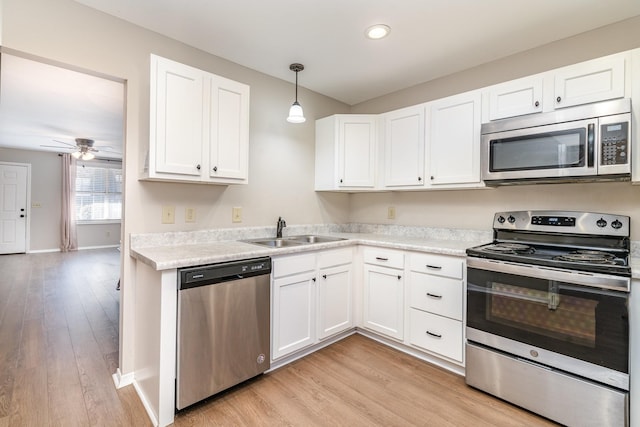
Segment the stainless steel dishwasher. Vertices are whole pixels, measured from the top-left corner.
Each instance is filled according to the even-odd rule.
[[[262,373],[270,368],[270,284],[271,258],[259,258],[183,269],[179,270],[178,316],[176,399],[176,409],[181,409],[223,390]]]

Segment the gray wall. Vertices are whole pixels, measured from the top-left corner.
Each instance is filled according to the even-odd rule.
[[[60,249],[61,205],[62,178],[61,173],[61,159],[56,153],[0,148],[0,161],[31,164],[31,192],[30,233],[29,252],[48,251],[56,251]],[[80,249],[86,248],[119,245],[122,225],[118,224],[78,225],[78,244]],[[38,203],[41,207],[32,207]]]
[[[531,185],[512,187],[501,187],[496,189],[362,194],[351,195],[349,222],[387,223],[491,230],[493,214],[501,210],[557,209],[608,212],[631,216],[633,224],[640,224],[640,185],[634,186],[629,183],[600,183],[596,184],[573,184]],[[603,56],[640,47],[640,16],[625,21],[553,43],[458,73],[353,106],[352,113],[379,113],[440,98]],[[396,220],[387,220],[387,206],[396,207]],[[640,240],[640,227],[632,227],[632,240]],[[633,76],[635,84],[640,84],[640,76]]]

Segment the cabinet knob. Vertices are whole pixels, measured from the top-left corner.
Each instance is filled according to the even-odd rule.
[[[418,177],[418,182],[421,182],[422,180],[422,178],[420,177]]]
[[[539,101],[535,101],[534,105],[535,107],[539,107],[540,104]]]
[[[397,277],[398,280],[401,280],[402,278],[401,274],[400,276],[399,274]]]
[[[342,183],[343,183],[343,179],[340,179],[339,182]]]
[[[325,279],[327,279],[327,275],[325,273],[322,277]]]
[[[434,180],[434,176],[430,176],[430,179],[433,180]]]
[[[316,278],[315,277],[311,279],[313,280],[311,281],[316,282]]]
[[[556,99],[557,103],[560,103],[561,102],[561,98],[559,95]]]
[[[201,165],[199,163],[196,167],[197,170],[200,170],[201,169]]]
[[[214,166],[213,169],[214,172],[217,172],[218,169],[217,166]]]
[[[20,218],[24,218],[25,216],[26,215],[22,214],[21,213]]]

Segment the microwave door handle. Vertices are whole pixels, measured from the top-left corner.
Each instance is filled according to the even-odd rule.
[[[587,166],[590,168],[594,167],[594,155],[595,133],[595,127],[594,123],[589,123],[587,130]]]

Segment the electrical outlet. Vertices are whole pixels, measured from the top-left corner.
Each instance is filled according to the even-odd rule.
[[[388,216],[387,214],[388,219],[395,219],[396,217],[396,212],[395,207],[388,207]]]
[[[40,202],[32,202],[31,207],[34,208],[41,208],[42,206]]]
[[[232,222],[234,223],[238,223],[242,222],[242,208],[240,207],[233,207],[232,210]]]
[[[162,209],[162,224],[174,224],[175,222],[175,206],[163,206]]]
[[[185,208],[185,222],[188,223],[195,223],[196,221],[196,215],[195,208],[190,207],[186,207],[188,208]]]

